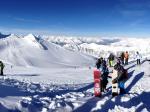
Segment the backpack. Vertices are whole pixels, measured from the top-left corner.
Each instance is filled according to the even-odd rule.
[[[122,65],[118,64],[117,63],[114,67],[115,71],[116,69],[120,75],[119,76],[119,80],[123,80],[128,79],[128,73],[126,69],[124,69],[124,67]]]

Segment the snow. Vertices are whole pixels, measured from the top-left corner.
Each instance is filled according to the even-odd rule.
[[[150,53],[149,47],[150,43],[150,39],[148,38],[131,38],[125,37],[127,38],[119,37],[112,37],[114,38],[106,37],[76,37],[58,36],[44,36],[43,39],[48,40],[50,42],[55,43],[67,49],[71,50],[75,51],[74,50],[86,53],[99,57],[106,57],[108,53],[112,52],[117,55],[121,52],[124,51],[129,51],[131,55],[129,56],[134,57],[135,54],[137,50],[138,51],[143,55],[146,55]]]
[[[78,68],[76,69],[72,68],[68,68],[69,71],[59,71],[63,74],[57,74],[55,68],[53,71],[54,75],[47,71],[47,74],[38,76],[36,74],[40,74],[39,71],[46,71],[45,69],[41,69],[38,71],[33,69],[26,68],[25,71],[20,67],[14,69],[13,74],[6,74],[11,70],[7,69],[5,70],[6,76],[0,78],[1,88],[2,91],[0,93],[0,102],[5,109],[8,110],[33,111],[66,111],[68,112],[73,111],[77,111],[81,112],[85,111],[107,111],[111,112],[122,111],[128,112],[139,111],[144,111],[142,112],[150,111],[149,100],[150,95],[149,80],[150,77],[149,70],[150,63],[147,61],[140,66],[138,66],[133,63],[125,67],[129,68],[129,74],[130,78],[126,83],[126,87],[129,94],[122,96],[118,96],[114,98],[109,97],[111,96],[110,89],[108,93],[103,93],[103,97],[99,98],[93,96],[93,78],[92,73],[93,69],[83,68]],[[18,74],[14,72],[19,72],[19,68],[22,74]],[[75,75],[78,70],[79,75]],[[47,82],[48,80],[53,82],[49,83]],[[74,75],[69,74],[74,72]],[[28,74],[34,72],[35,74]],[[53,76],[55,78],[49,78]],[[108,88],[111,86],[108,84]],[[87,73],[84,72],[87,71]]]
[[[68,66],[72,67],[76,67],[84,65],[89,66],[93,63],[94,63],[94,61],[92,57],[76,52],[69,51],[53,43],[42,40],[38,40],[34,35],[30,34],[22,38],[20,38],[17,36],[13,34],[12,34],[8,37],[0,40],[0,55],[1,60],[3,60],[10,63],[15,66],[23,66],[30,67],[28,66],[43,67],[53,67],[51,68],[58,67],[68,67]]]
[[[0,55],[5,64],[5,68],[4,70],[5,76],[0,76],[0,110],[3,112],[19,112],[17,111],[26,112],[51,112],[55,111],[60,112],[96,112],[94,111],[103,112],[150,112],[150,100],[149,102],[150,95],[150,75],[149,70],[150,66],[150,62],[143,59],[142,65],[136,65],[136,62],[132,61],[124,68],[128,68],[129,78],[125,84],[128,94],[122,95],[112,98],[111,95],[111,79],[109,79],[108,90],[107,92],[103,93],[102,97],[94,97],[93,92],[93,75],[94,65],[95,61],[93,57],[82,53],[77,51],[69,51],[64,48],[49,41],[45,39],[35,37],[32,33],[24,37],[19,37],[15,35],[11,35],[8,37],[0,39]],[[89,47],[97,47],[96,42],[92,42]],[[120,46],[118,41],[112,43],[116,46]],[[103,48],[108,47],[104,45],[99,45]],[[147,51],[145,56],[150,56]],[[88,42],[93,39],[87,39]],[[88,46],[89,48],[88,43],[84,43]],[[123,48],[127,45],[123,45],[122,48]],[[101,40],[97,40],[98,43]],[[110,70],[113,68],[109,68]]]

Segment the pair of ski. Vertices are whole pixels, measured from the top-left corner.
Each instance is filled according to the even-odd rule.
[[[101,73],[99,69],[94,69],[94,95],[97,97],[101,97],[102,96],[101,87]],[[120,91],[119,92],[119,87],[118,83],[112,83],[112,97],[117,96],[118,95]],[[116,70],[113,70],[112,76],[111,74],[112,80],[113,80],[117,77],[117,73],[118,74]]]

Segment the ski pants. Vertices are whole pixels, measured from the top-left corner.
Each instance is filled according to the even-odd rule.
[[[0,71],[0,75],[3,75],[3,68],[1,66]]]
[[[140,64],[140,59],[137,59],[137,65]]]
[[[124,59],[121,59],[121,64],[124,65]]]
[[[128,58],[126,58],[125,61],[125,65],[128,65]]]

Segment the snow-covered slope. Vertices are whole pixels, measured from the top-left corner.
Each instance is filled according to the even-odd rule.
[[[37,112],[41,111],[42,112],[51,112],[55,111],[60,112],[107,112],[149,112],[150,110],[150,99],[149,101],[150,95],[150,77],[149,70],[150,64],[147,60],[140,65],[137,66],[135,62],[133,62],[127,66],[129,74],[129,78],[127,81],[125,86],[128,94],[124,95],[120,95],[111,99],[111,79],[109,79],[109,83],[107,87],[108,91],[103,94],[101,98],[93,96],[93,69],[85,68],[72,68],[66,69],[62,68],[56,69],[48,69],[40,68],[42,69],[30,68],[25,68],[15,67],[11,68],[7,67],[5,70],[6,76],[0,78],[0,107],[1,111],[6,112],[10,111]]]
[[[13,65],[22,66],[26,66],[45,67],[57,67],[74,66],[72,67],[79,66],[89,66],[93,64],[94,63],[94,59],[92,57],[76,52],[69,51],[57,45],[38,38],[31,34],[28,35],[24,37],[19,37],[13,34],[5,38],[1,39],[0,40],[0,56],[1,60],[4,60],[4,62],[8,62],[12,64]]]
[[[150,54],[150,50],[149,47],[150,43],[150,39],[148,38],[140,39],[142,38],[105,38],[85,37],[75,37],[55,36],[43,36],[37,37],[32,34],[30,34],[24,37],[18,36],[13,35],[15,34],[11,34],[11,35],[7,37],[6,34],[0,41],[0,49],[5,52],[0,53],[1,58],[2,56],[2,60],[5,60],[11,63],[16,65],[33,66],[42,66],[40,65],[50,66],[49,63],[53,64],[54,67],[56,63],[62,64],[79,66],[78,65],[83,61],[87,65],[91,64],[91,59],[85,55],[83,57],[83,53],[97,57],[102,57],[100,56],[107,58],[107,57],[111,51],[112,52],[117,55],[119,55],[123,51],[129,51],[130,57],[130,58],[134,58],[135,56],[135,52],[138,51],[142,54],[143,58],[144,57]],[[78,58],[82,57],[82,59],[81,60]],[[36,55],[31,55],[34,54]]]
[[[131,112],[150,112],[150,100],[149,102],[150,94],[150,75],[149,71],[150,65],[149,61],[143,61],[142,65],[138,66],[133,62],[124,67],[128,68],[129,76],[125,86],[128,94],[111,98],[111,79],[109,79],[109,83],[107,86],[108,91],[105,94],[104,92],[101,98],[97,98],[93,96],[93,67],[88,67],[93,65],[94,61],[93,57],[81,53],[87,53],[91,54],[96,55],[97,52],[101,54],[107,53],[111,51],[116,53],[122,50],[127,50],[131,53],[136,50],[140,50],[139,51],[144,54],[149,55],[149,39],[135,39],[131,38],[127,39],[119,38],[121,39],[108,39],[76,38],[64,39],[67,37],[59,38],[60,44],[55,36],[51,41],[49,38],[39,37],[38,38],[31,34],[24,37],[12,34],[0,39],[0,59],[5,62],[4,74],[6,75],[0,77],[0,111],[5,112],[70,112],[74,111],[75,112],[124,112],[122,111]],[[74,51],[65,50],[71,46]],[[146,46],[144,48],[141,43]],[[64,46],[64,48],[59,46]]]

